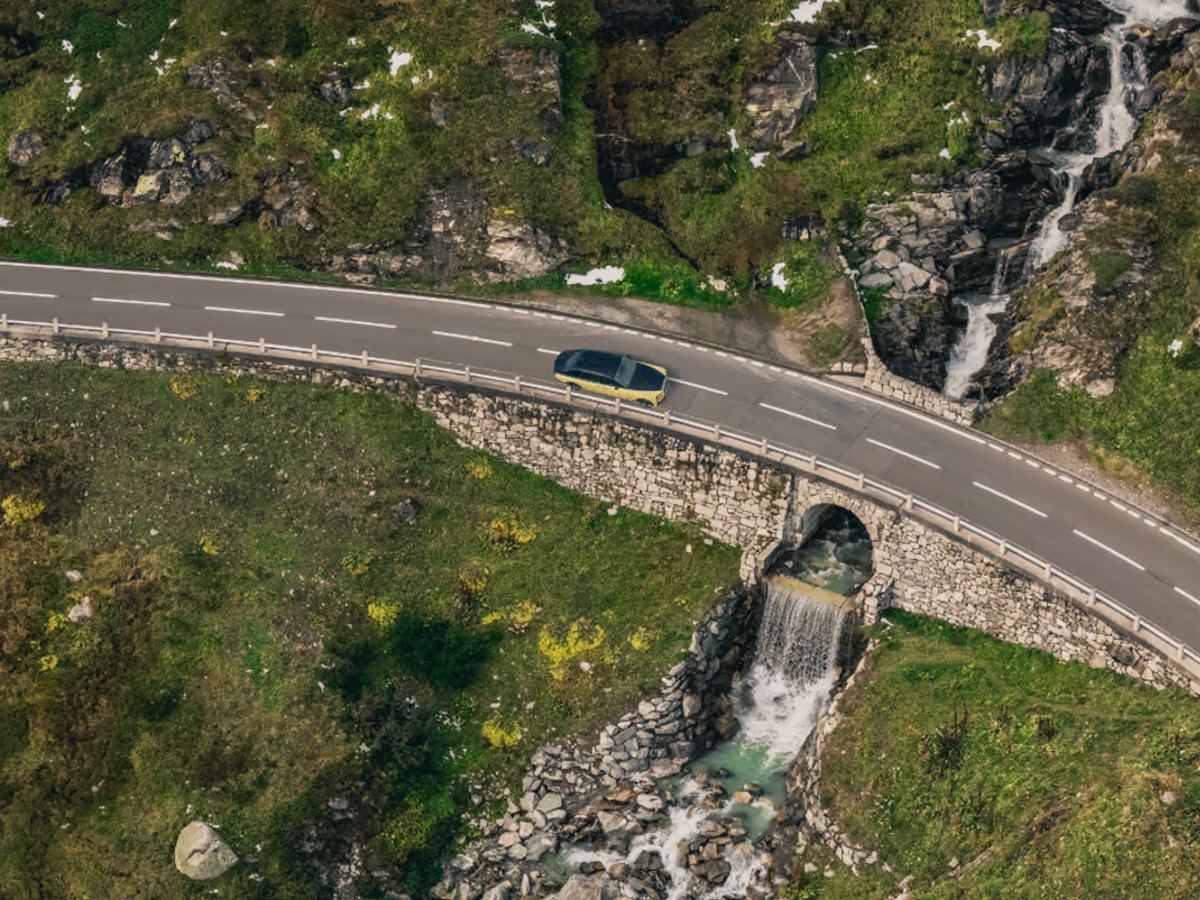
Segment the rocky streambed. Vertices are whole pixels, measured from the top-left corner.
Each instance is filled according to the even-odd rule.
[[[689,656],[663,679],[663,693],[603,730],[595,742],[583,739],[543,747],[533,755],[520,798],[511,799],[503,816],[485,829],[485,835],[452,860],[433,895],[444,900],[505,900],[519,896],[555,896],[569,900],[631,898],[732,898],[773,896],[772,873],[788,873],[791,857],[803,848],[794,824],[806,818],[795,806],[808,782],[788,775],[848,668],[856,630],[851,600],[792,578],[798,574],[853,593],[869,574],[869,550],[851,523],[830,515],[801,548],[777,563],[793,575],[772,576],[756,591],[731,596],[697,626]]]

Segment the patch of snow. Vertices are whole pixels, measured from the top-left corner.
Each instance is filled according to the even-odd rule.
[[[770,152],[763,151],[765,152],[757,152],[751,156],[750,161],[753,168],[761,168],[765,165],[765,161]]]
[[[789,15],[790,21],[801,23],[810,23],[814,22],[816,17],[824,7],[835,0],[802,0],[796,7],[790,10]]]
[[[957,105],[957,101],[950,101],[945,104],[943,104],[942,108],[944,111],[948,111],[953,108]]]
[[[949,160],[951,157],[951,153],[948,147],[944,147],[939,151],[938,156],[941,158]]]
[[[69,54],[73,53],[74,48],[73,43],[69,40],[63,39],[61,42],[61,47],[63,52]]]
[[[343,109],[339,113],[339,117],[345,117],[348,113],[352,111],[352,107],[348,107]]]
[[[256,126],[256,130],[265,130],[269,128],[269,123],[261,123]]]
[[[1175,339],[1168,345],[1168,350],[1172,357],[1178,357],[1183,347],[1183,342],[1179,339]]]
[[[524,23],[521,27],[523,32],[537,36],[544,37],[550,37],[544,33],[535,25],[528,23]]]
[[[11,220],[5,217],[0,216],[0,228],[7,228],[11,226]]]
[[[351,47],[356,47],[360,45],[360,39],[356,36],[352,36],[347,39],[347,45]]]
[[[990,38],[986,29],[973,30],[969,29],[965,32],[968,39],[974,37],[977,39],[977,46],[980,50],[984,49],[999,50],[1003,46],[1000,42]]]
[[[410,83],[414,85],[419,85],[421,82],[421,76],[415,75],[410,78]]]
[[[123,22],[118,18],[116,21],[117,25],[122,28],[126,28],[130,27],[129,25]]]
[[[566,284],[573,285],[590,286],[620,282],[625,278],[625,268],[616,266],[603,266],[605,267],[594,268],[583,274],[572,274],[567,276]]]
[[[343,157],[340,149],[336,148],[331,149],[331,154],[334,160],[339,160]]]
[[[178,21],[178,19],[171,19],[169,22],[168,27],[169,29],[173,29],[176,25]]]
[[[41,11],[37,11],[36,14],[39,20],[43,20],[47,17],[45,13]]]
[[[360,115],[360,120],[365,120],[369,118],[377,118],[381,110],[380,104],[376,103]]]
[[[103,60],[103,56],[101,51],[97,51],[96,54],[96,58],[99,62]]]
[[[388,51],[390,55],[389,64],[389,72],[392,77],[396,76],[400,68],[404,67],[411,63],[413,59],[413,55],[408,52],[400,52],[395,50],[389,46]]]
[[[394,115],[389,112],[385,112],[383,115],[386,120],[390,121],[394,120]]]
[[[785,263],[779,262],[772,267],[771,280],[771,285],[781,290],[786,291],[789,286],[789,281],[784,273],[785,267]]]
[[[865,52],[873,50],[878,49],[878,45],[874,43],[871,43],[855,50],[855,55]]]
[[[238,266],[232,262],[224,261],[220,261],[215,264],[215,267],[221,269],[225,269],[233,271],[238,271]]]
[[[266,65],[270,67],[276,67],[277,61],[273,58],[268,58],[266,61]]]
[[[369,79],[364,79],[363,81],[352,86],[356,90],[365,90],[371,88],[371,83]]]
[[[737,138],[735,129],[731,128],[728,132],[728,136],[730,140],[730,145],[731,152],[735,152],[739,150],[740,146]]]
[[[157,61],[159,58],[159,52],[157,49],[149,55],[149,60],[153,62]]]
[[[877,83],[875,77],[870,73],[866,73],[863,80],[867,83]]]
[[[78,75],[74,75],[64,79],[64,83],[69,86],[67,94],[69,101],[76,101],[81,94],[83,87],[82,83]]]

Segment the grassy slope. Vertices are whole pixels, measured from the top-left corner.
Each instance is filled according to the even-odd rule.
[[[418,891],[429,882],[479,785],[511,786],[530,750],[549,738],[595,725],[635,698],[649,693],[687,642],[693,622],[736,577],[737,551],[704,543],[685,529],[625,511],[610,517],[604,507],[521,470],[463,449],[419,411],[391,401],[299,387],[9,364],[0,366],[0,393],[10,410],[0,421],[0,495],[43,499],[48,507],[31,527],[0,530],[0,890],[4,897],[194,896],[202,891],[173,870],[170,853],[180,826],[196,817],[217,823],[244,861],[216,885],[239,897],[315,897],[315,868],[300,846],[314,839],[324,865],[345,861],[351,840],[364,846],[367,869],[384,868]],[[559,680],[539,644],[544,633],[558,642],[581,620],[585,638],[604,628],[603,642],[567,663]],[[488,537],[492,520],[509,517],[536,530],[535,539],[507,553]],[[85,592],[95,600],[97,618],[85,627],[62,622],[61,615]],[[416,526],[394,524],[389,507],[410,494],[425,504]],[[485,722],[521,736],[514,750],[491,749],[481,735]],[[327,801],[346,798],[354,817],[339,820]],[[72,567],[85,576],[77,586],[63,576]]]
[[[1100,464],[1119,474],[1146,476],[1170,489],[1192,511],[1200,510],[1200,423],[1195,399],[1200,395],[1200,349],[1187,336],[1187,328],[1200,311],[1200,222],[1192,202],[1200,188],[1200,177],[1189,163],[1174,163],[1171,148],[1161,147],[1167,161],[1151,173],[1127,178],[1110,193],[1110,220],[1085,246],[1100,279],[1128,263],[1116,252],[1127,235],[1152,244],[1154,251],[1152,290],[1143,307],[1144,327],[1120,362],[1116,389],[1110,397],[1095,400],[1079,389],[1059,390],[1051,372],[1036,376],[1011,395],[983,420],[983,427],[1001,436],[1075,440],[1085,445]],[[1193,93],[1174,109],[1160,111],[1192,147],[1200,146],[1200,93]],[[1051,326],[1064,311],[1050,306],[1045,318]],[[1174,340],[1181,340],[1181,351],[1176,356],[1168,349]],[[1053,297],[1052,287],[1041,292]]]
[[[1200,892],[1200,865],[1195,856],[1200,837],[1200,712],[1195,699],[1172,690],[1159,692],[1106,671],[1057,662],[1050,655],[995,641],[983,634],[896,611],[888,614],[896,627],[877,632],[881,643],[866,672],[841,701],[847,717],[829,739],[824,755],[823,794],[834,819],[855,840],[877,850],[893,875],[871,866],[857,879],[838,864],[835,878],[815,876],[793,896],[825,900],[895,896],[899,879],[912,874],[912,898],[1190,898]],[[955,718],[967,720],[959,740],[953,740]]]
[[[563,62],[563,123],[548,123],[537,99],[514,94],[494,59],[498,46],[538,44],[519,27],[538,18],[533,3],[424,1],[406,4],[292,1],[274,3],[120,0],[102,10],[63,0],[45,0],[40,20],[32,8],[0,13],[0,26],[34,48],[20,55],[0,53],[0,140],[21,128],[38,128],[50,147],[29,170],[0,170],[0,214],[18,224],[0,231],[0,253],[43,259],[205,267],[235,250],[259,273],[290,275],[322,266],[330,249],[356,242],[390,242],[402,237],[424,193],[457,172],[471,175],[494,211],[553,230],[572,243],[579,261],[634,263],[629,285],[611,289],[711,307],[729,301],[679,258],[659,231],[628,213],[606,208],[596,173],[593,117],[584,100],[590,85],[610,79],[622,94],[630,134],[640,140],[669,143],[710,132],[719,148],[627,186],[660,208],[668,237],[704,270],[732,277],[743,286],[778,258],[780,221],[812,213],[842,219],[867,200],[907,189],[910,172],[949,169],[937,153],[948,145],[961,162],[970,154],[962,135],[952,134],[943,105],[953,101],[977,120],[984,112],[972,74],[979,57],[964,31],[984,25],[978,5],[966,0],[850,0],[827,7],[817,32],[844,27],[881,47],[858,55],[829,46],[821,59],[821,100],[797,134],[816,148],[806,159],[751,168],[748,153],[721,150],[725,129],[746,127],[739,114],[744,77],[758,65],[789,5],[779,0],[716,4],[652,55],[634,42],[601,54],[593,38],[601,22],[591,0],[559,0],[553,10]],[[164,136],[203,115],[227,130],[214,143],[232,177],[179,209],[146,207],[130,211],[98,206],[87,190],[54,207],[36,204],[37,192],[52,180],[115,151],[134,135]],[[171,241],[124,229],[127,223],[149,217],[202,218],[208,209],[253,197],[263,176],[294,170],[314,185],[320,234],[245,222],[232,227],[188,225]],[[252,63],[245,97],[267,127],[259,129],[218,108],[208,92],[185,86],[186,65],[217,57]],[[312,92],[335,65],[355,84],[370,81],[371,88],[355,92],[349,116]],[[553,148],[548,166],[535,166],[513,151],[512,140],[546,139]],[[388,46],[413,53],[414,61],[394,79],[387,72]],[[433,125],[428,110],[435,94],[453,110],[444,129]],[[394,120],[357,118],[373,102],[394,115]],[[65,81],[76,75],[85,86],[79,100],[69,103]],[[562,288],[561,276],[524,287]],[[154,67],[175,58],[161,77]],[[1015,36],[1006,46],[1025,53]]]

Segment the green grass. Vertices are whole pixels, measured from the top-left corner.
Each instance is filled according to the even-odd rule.
[[[426,415],[400,402],[317,389],[222,378],[121,373],[80,367],[0,364],[0,393],[10,406],[0,423],[0,495],[43,499],[48,507],[31,527],[0,529],[0,888],[2,896],[198,896],[204,889],[175,872],[170,854],[180,827],[194,817],[217,823],[244,861],[215,884],[223,894],[242,897],[316,896],[320,867],[340,864],[354,841],[363,847],[368,868],[392,872],[391,886],[423,895],[463,828],[471,798],[514,788],[529,752],[549,739],[592,728],[658,686],[658,678],[687,646],[693,622],[736,580],[737,551],[704,543],[691,530],[627,511],[617,513],[532,474],[460,447]],[[546,652],[576,623],[603,641],[558,671]],[[534,539],[508,550],[489,535],[496,519],[516,520]],[[93,598],[97,617],[84,627],[52,621],[84,594]],[[521,733],[515,749],[494,749],[482,737],[486,722]],[[407,495],[424,505],[416,525],[395,524],[389,509]],[[338,818],[328,801],[347,799],[354,818]],[[63,577],[73,567],[84,573],[79,585]]]
[[[1096,286],[1102,290],[1106,290],[1112,287],[1115,281],[1132,267],[1134,261],[1127,254],[1102,251],[1092,255],[1090,261],[1096,277]]]
[[[1195,699],[1173,690],[1160,692],[1107,671],[1058,662],[1049,655],[996,641],[978,632],[895,611],[888,614],[895,627],[877,629],[880,644],[865,673],[840,701],[846,717],[828,740],[823,756],[823,796],[834,821],[854,840],[877,851],[893,874],[872,866],[857,880],[839,863],[831,880],[818,876],[797,886],[793,896],[824,900],[895,896],[899,879],[912,875],[912,898],[1190,898],[1200,892],[1200,823],[1200,710]]]

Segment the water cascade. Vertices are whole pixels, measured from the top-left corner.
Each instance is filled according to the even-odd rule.
[[[783,575],[769,579],[753,664],[735,688],[732,700],[741,727],[737,736],[692,764],[690,774],[680,778],[674,787],[666,825],[636,837],[622,856],[585,850],[570,851],[566,859],[573,864],[593,859],[609,864],[621,860],[632,863],[646,851],[658,852],[670,881],[668,900],[691,898],[745,897],[752,885],[764,883],[766,875],[761,856],[751,843],[771,822],[784,799],[784,774],[828,703],[835,684],[839,660],[850,624],[844,597]],[[706,822],[714,818],[737,823],[738,835],[723,852],[729,873],[719,888],[696,890],[687,859],[687,845],[705,833]],[[738,791],[746,783],[759,784],[764,792],[752,798]]]
[[[1190,15],[1185,0],[1105,0],[1106,5],[1125,19],[1108,27],[1102,39],[1109,52],[1109,87],[1097,110],[1086,111],[1082,120],[1061,132],[1055,141],[1076,140],[1084,122],[1094,118],[1093,128],[1077,149],[1065,152],[1053,145],[1042,152],[1055,163],[1054,171],[1062,189],[1062,201],[1041,220],[1028,251],[1023,275],[1028,278],[1045,266],[1069,241],[1060,223],[1074,210],[1088,167],[1096,160],[1121,150],[1135,135],[1139,122],[1130,109],[1130,99],[1147,81],[1147,70],[1141,47],[1125,39],[1138,24],[1150,24]],[[967,328],[951,352],[943,392],[952,399],[961,399],[972,377],[984,366],[996,328],[990,317],[1005,309],[1011,294],[1003,289],[1010,258],[1001,254],[991,295],[965,296],[957,300],[968,307]]]

